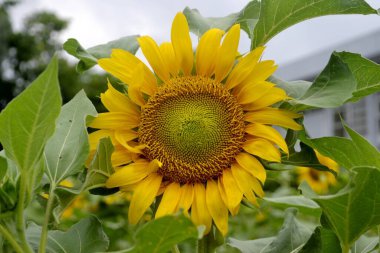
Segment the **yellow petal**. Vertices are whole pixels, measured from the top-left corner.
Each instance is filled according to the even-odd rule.
[[[221,177],[220,176],[226,196],[226,199],[227,203],[225,203],[228,208],[230,210],[234,208],[239,205],[242,199],[242,193],[238,187],[230,169],[225,169]]]
[[[295,130],[301,130],[302,126],[295,122],[293,119],[296,118],[302,117],[302,115],[292,112],[275,108],[266,108],[259,110],[260,111],[249,112],[245,114],[245,120],[249,122],[256,123],[275,125],[281,126],[287,128]]]
[[[126,95],[118,91],[112,86],[110,82],[108,82],[108,90],[100,95],[101,100],[103,105],[111,112],[124,112],[133,115],[137,116],[140,114],[135,104],[130,101]]]
[[[258,206],[257,200],[253,192],[252,191],[251,180],[248,179],[252,177],[252,175],[242,168],[237,164],[232,164],[231,168],[232,174],[234,177],[240,189],[244,194],[244,195],[248,200],[248,201],[257,206]]]
[[[262,97],[269,93],[274,84],[267,82],[263,82],[259,83],[252,83],[246,84],[241,88],[237,94],[237,100],[239,104],[249,104]]]
[[[166,215],[174,213],[178,204],[180,197],[180,185],[177,183],[170,183],[166,188],[159,206],[156,213],[155,217],[158,218],[163,216]]]
[[[125,50],[119,49],[113,49],[111,54],[111,58],[106,58],[98,60],[98,64],[104,69],[125,83],[130,85],[133,84],[133,71],[138,65],[143,64],[143,74],[145,82],[143,88],[142,86],[142,91],[150,96],[157,88],[157,84],[156,79],[153,74],[147,66],[140,60],[136,56]]]
[[[183,13],[178,13],[175,17],[172,25],[171,34],[171,39],[175,54],[180,67],[185,75],[190,75],[193,67],[193,53],[192,44],[189,32],[189,27],[186,18]]]
[[[278,145],[284,152],[288,154],[289,152],[288,147],[284,139],[280,133],[272,127],[260,124],[254,123],[252,124],[247,125],[245,131],[249,134],[257,137],[266,139]]]
[[[137,39],[144,55],[148,61],[150,65],[161,80],[166,81],[168,81],[170,78],[169,70],[163,59],[159,48],[155,41],[150,37],[148,36],[142,36]]]
[[[235,24],[237,25],[232,26],[228,32],[225,36],[216,58],[215,75],[215,81],[220,82],[226,77],[234,64],[239,42],[240,34],[240,24]]]
[[[114,131],[112,130],[99,130],[89,134],[89,139],[90,151],[95,151],[97,148],[98,144],[101,138],[110,137],[113,145],[115,145],[116,141],[114,137]]]
[[[133,196],[130,203],[128,215],[129,223],[133,224],[137,223],[154,200],[159,189],[162,181],[162,176],[156,173],[152,173],[137,186],[133,192]]]
[[[164,42],[166,43],[162,43],[159,48],[162,56],[162,58],[167,67],[169,71],[172,76],[177,76],[179,72],[179,66],[175,56],[174,50],[172,44],[169,42]]]
[[[278,149],[270,142],[264,139],[250,139],[252,140],[247,140],[243,145],[243,149],[249,153],[255,155],[264,159],[268,161],[276,162],[280,162],[281,160],[281,155]]]
[[[224,237],[227,233],[228,231],[228,210],[225,205],[220,195],[217,183],[213,180],[208,180],[207,182],[206,195],[206,203],[210,214],[215,224],[219,230],[223,235]]]
[[[252,175],[257,178],[263,183],[265,182],[266,178],[266,171],[262,164],[254,157],[246,153],[242,152],[236,156],[236,160],[239,165],[248,172]]]
[[[134,115],[132,115],[122,112],[109,112],[105,113],[99,113],[97,117],[90,123],[89,127],[93,128],[104,129],[110,129],[114,130],[117,129],[123,130],[121,129],[131,129],[136,127],[139,126],[140,120],[140,119]]]
[[[115,131],[115,139],[130,152],[134,153],[143,154],[142,150],[147,146],[143,144],[140,145],[134,146],[133,146],[129,144],[132,139],[134,139],[134,138],[133,134],[129,133],[127,135],[127,131],[123,130],[125,131],[116,130],[118,131]]]
[[[269,92],[263,96],[257,99],[251,103],[243,106],[244,111],[249,111],[258,110],[264,108],[284,100],[289,99],[284,90],[281,89],[276,87],[272,87]]]
[[[144,65],[140,64],[134,69],[133,74],[133,80],[131,84],[129,85],[128,90],[128,95],[131,100],[138,105],[142,107],[146,103],[143,97],[142,91],[141,88],[144,84],[145,80],[144,81],[143,70],[143,66]]]
[[[206,227],[205,234],[209,233],[212,223],[212,219],[210,214],[207,208],[206,199],[206,193],[204,185],[199,183],[195,183],[197,184],[194,184],[194,199],[191,211],[191,218],[194,223],[198,226],[201,225],[205,225]]]
[[[150,163],[146,160],[139,160],[138,162],[132,163],[119,169],[113,174],[110,176],[106,183],[106,187],[111,188],[127,185],[136,183],[142,180],[152,172],[152,171],[149,170],[149,165]]]
[[[316,150],[314,150],[317,157],[317,158],[321,164],[336,172],[339,172],[339,165],[333,160],[326,156],[324,156],[321,154]]]
[[[185,184],[181,187],[180,192],[181,196],[179,201],[178,208],[179,209],[183,209],[183,211],[187,212],[191,206],[193,202],[194,194],[194,188],[192,184]]]
[[[216,57],[220,46],[220,42],[223,35],[225,31],[218,29],[214,28],[209,30],[203,34],[199,42],[196,53],[196,68],[197,74],[209,77],[213,74],[215,67],[216,61]]]
[[[115,148],[115,149],[113,153],[112,152],[111,161],[112,165],[115,167],[127,164],[133,161],[133,154],[125,149],[125,148],[119,145],[113,147]]]
[[[231,89],[237,86],[247,79],[247,78],[253,70],[254,66],[256,65],[262,54],[264,50],[264,47],[257,47],[256,49],[252,51],[241,59],[239,62],[233,69],[228,77],[228,78],[225,85],[226,89]]]
[[[267,61],[262,61],[256,64],[254,68],[251,72],[249,76],[245,79],[244,83],[255,83],[264,81],[274,73],[278,66],[273,64],[275,64],[275,62],[271,60],[265,60]]]

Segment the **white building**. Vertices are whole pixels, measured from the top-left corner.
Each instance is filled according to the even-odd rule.
[[[350,103],[336,109],[321,109],[308,111],[305,116],[305,125],[309,133],[313,138],[327,136],[344,136],[344,130],[341,123],[340,114],[349,126],[367,138],[371,143],[380,148],[380,93],[376,93],[365,98],[355,103]],[[335,51],[346,51],[360,54],[376,62],[380,62],[380,29],[375,32],[340,45],[333,46],[322,51],[305,58],[295,61],[280,67],[276,73],[277,76],[288,81],[297,80],[307,80],[312,81],[322,70],[327,63],[332,52]]]

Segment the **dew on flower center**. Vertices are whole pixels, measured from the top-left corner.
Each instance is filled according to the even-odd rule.
[[[234,158],[240,151],[244,136],[244,125],[242,108],[237,103],[235,98],[219,84],[208,78],[196,76],[174,78],[157,92],[142,109],[141,122],[139,129],[139,141],[147,146],[143,153],[150,159],[157,159],[164,164],[158,171],[168,180],[181,183],[198,182],[204,182],[209,179],[218,177],[224,169],[230,167]]]

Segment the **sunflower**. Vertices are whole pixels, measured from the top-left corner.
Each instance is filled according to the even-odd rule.
[[[306,181],[312,189],[316,192],[321,194],[327,192],[329,188],[337,183],[336,178],[331,172],[327,171],[322,171],[314,169],[310,167],[298,167],[296,171],[298,175],[298,182]],[[339,172],[339,165],[333,160],[327,157],[322,155],[317,151],[315,149],[315,153],[317,158],[321,164],[327,167],[331,170],[337,173]]]
[[[97,62],[102,68],[128,85],[127,94],[123,94],[108,84],[108,89],[101,97],[101,101],[110,112],[100,113],[89,126],[100,130],[90,134],[91,152],[93,153],[100,138],[110,136],[115,149],[111,159],[116,171],[105,184],[110,188],[119,187],[121,191],[133,192],[128,215],[130,223],[136,224],[158,196],[162,195],[155,214],[155,218],[174,213],[180,210],[190,215],[195,225],[205,225],[208,234],[213,222],[224,235],[228,232],[228,212],[235,216],[243,199],[257,206],[257,197],[263,197],[264,193],[262,187],[266,179],[266,172],[258,158],[273,162],[280,162],[281,150],[288,154],[288,148],[282,136],[272,125],[298,130],[302,127],[293,120],[301,115],[291,112],[270,106],[288,98],[285,92],[266,80],[275,71],[276,66],[272,60],[260,61],[264,48],[260,47],[240,57],[237,50],[240,36],[240,27],[237,23],[226,33],[219,29],[209,29],[201,38],[194,54],[187,21],[183,13],[178,13],[174,19],[171,31],[171,41],[158,45],[149,35],[138,38],[139,45],[151,69],[131,53],[120,49],[113,49],[110,58],[101,59]]]

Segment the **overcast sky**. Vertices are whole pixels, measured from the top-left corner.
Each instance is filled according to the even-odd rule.
[[[168,41],[170,37],[170,29],[172,20],[176,13],[183,10],[187,6],[198,9],[203,16],[224,16],[242,9],[248,1],[240,0],[137,0],[25,0],[11,11],[16,28],[21,26],[23,17],[38,10],[50,10],[56,12],[60,17],[70,20],[70,25],[61,38],[63,42],[69,38],[77,38],[84,47],[88,47],[107,42],[123,36],[135,34],[149,35],[159,42]],[[331,16],[313,19],[294,26],[278,35],[268,43],[264,58],[274,59],[280,66],[311,54],[320,50],[375,31],[380,32],[380,16],[374,15],[365,16],[359,15],[342,15],[340,16]],[[247,37],[242,31],[241,51],[246,52],[249,48],[249,42]],[[380,9],[380,0],[366,0],[375,9]]]

